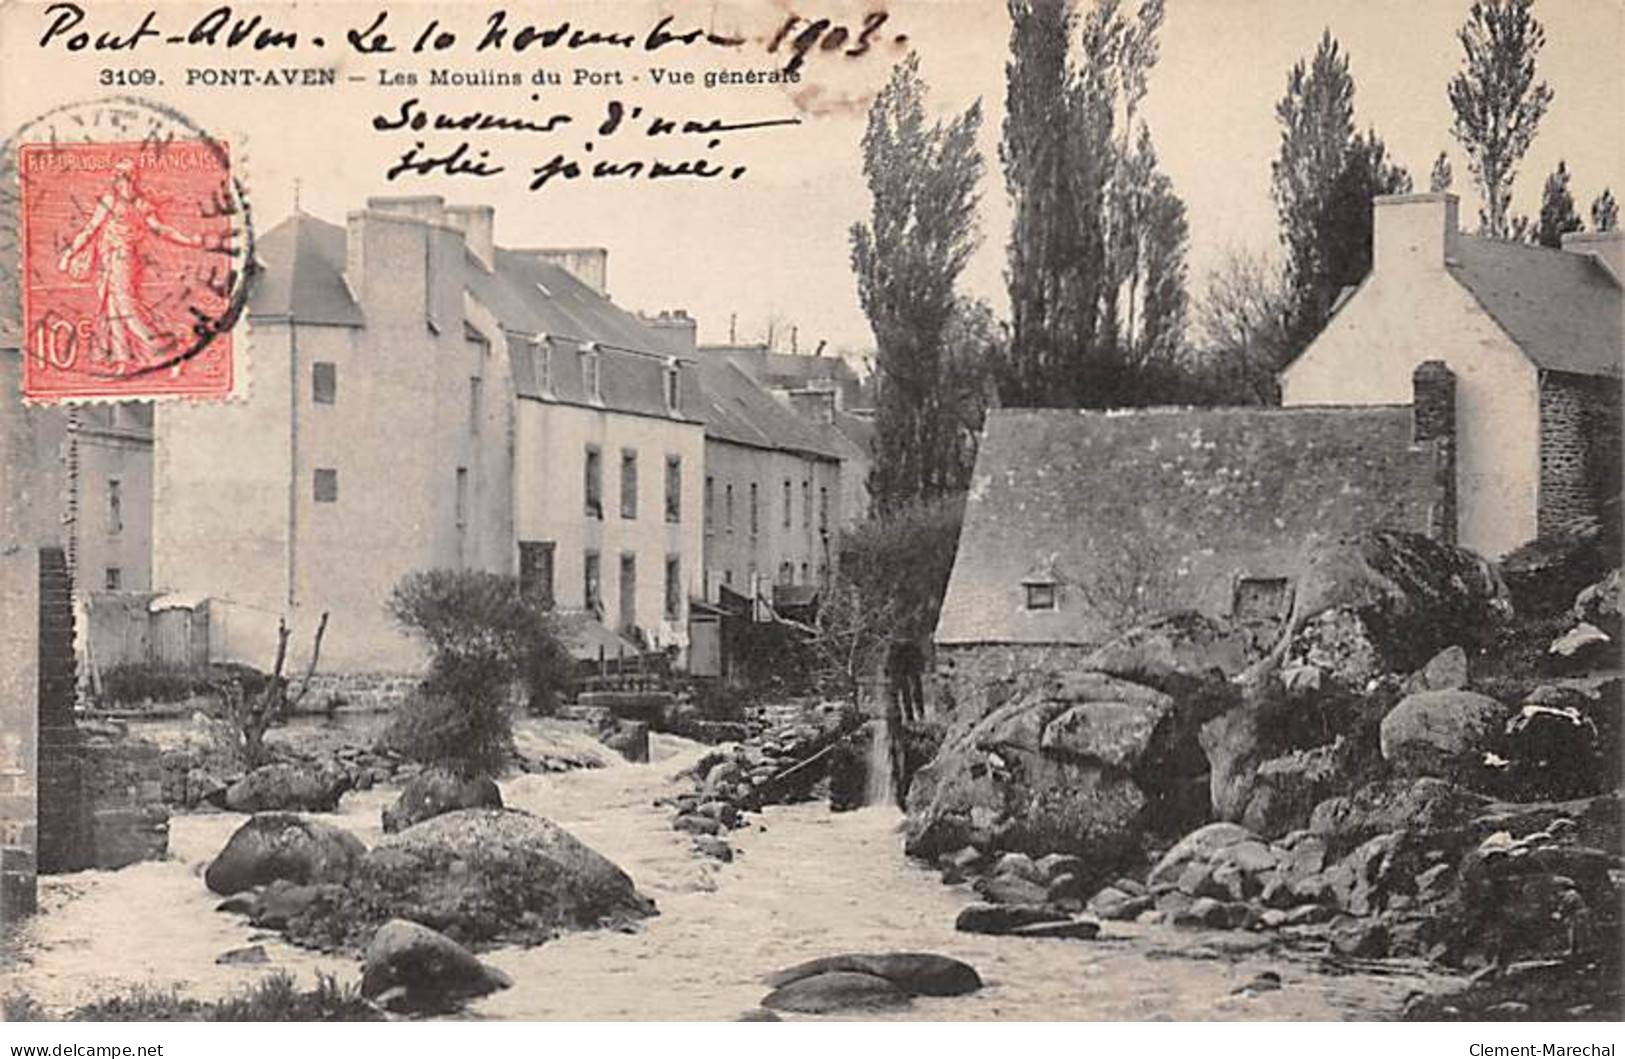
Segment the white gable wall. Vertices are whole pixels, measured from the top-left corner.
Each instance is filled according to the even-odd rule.
[[[1458,534],[1460,544],[1495,559],[1535,536],[1539,477],[1539,383],[1537,370],[1469,292],[1443,266],[1455,229],[1455,201],[1453,196],[1419,195],[1382,198],[1377,203],[1374,271],[1303,354],[1281,373],[1283,405],[1410,403],[1414,367],[1426,360],[1443,360],[1457,375],[1458,487]]]

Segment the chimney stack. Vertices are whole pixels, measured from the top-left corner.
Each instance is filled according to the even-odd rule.
[[[823,425],[833,424],[835,411],[836,399],[835,390],[808,388],[786,391],[790,406],[795,413],[807,421]]]
[[[532,248],[519,251],[536,260],[551,264],[563,269],[596,293],[607,298],[607,249],[600,247],[576,247],[572,248]]]
[[[1447,364],[1439,360],[1429,360],[1419,364],[1413,371],[1413,440],[1418,443],[1433,442],[1435,446],[1438,499],[1432,512],[1430,536],[1452,545],[1456,539],[1456,476],[1455,459],[1456,417],[1456,377]]]
[[[462,232],[468,248],[487,272],[494,271],[494,206],[456,205],[445,208],[446,223]]]
[[[1562,250],[1592,257],[1608,268],[1616,281],[1625,284],[1625,231],[1615,229],[1603,232],[1574,232],[1564,234],[1561,238]]]
[[[1445,192],[1424,194],[1379,196],[1373,200],[1373,273],[1380,276],[1401,276],[1410,273],[1442,271],[1445,263],[1455,258],[1458,232],[1458,198]]]
[[[682,309],[668,311],[663,309],[655,316],[639,313],[640,321],[663,338],[671,351],[681,356],[691,356],[697,352],[697,321]]]

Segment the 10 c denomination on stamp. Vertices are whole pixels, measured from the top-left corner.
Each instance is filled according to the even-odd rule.
[[[22,301],[25,348],[22,395],[36,401],[167,397],[225,398],[236,382],[231,330],[238,308],[234,294],[241,282],[235,238],[236,197],[227,146],[213,139],[149,139],[100,143],[24,143],[18,146],[19,216],[22,238]]]

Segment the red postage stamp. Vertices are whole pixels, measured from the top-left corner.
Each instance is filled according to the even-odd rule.
[[[36,401],[167,397],[225,398],[232,393],[235,380],[231,328],[237,310],[233,295],[240,282],[234,250],[234,211],[229,157],[225,145],[210,139],[148,140],[124,143],[33,143],[19,146],[20,224],[22,231],[22,302],[25,343],[23,395]]]

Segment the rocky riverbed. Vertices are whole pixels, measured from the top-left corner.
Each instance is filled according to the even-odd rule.
[[[511,1019],[731,1019],[757,1006],[769,990],[763,979],[793,964],[841,952],[928,951],[964,960],[978,971],[985,987],[967,996],[922,998],[866,1017],[893,1019],[1314,1019],[1394,1017],[1410,997],[1460,984],[1410,961],[1373,961],[1352,972],[1271,936],[1133,923],[1109,923],[1093,941],[971,935],[955,930],[955,918],[976,896],[968,886],[943,886],[937,873],[903,856],[900,813],[885,807],[833,815],[822,801],[766,807],[729,836],[736,855],[728,864],[695,852],[690,834],[671,828],[671,808],[658,802],[690,789],[681,777],[713,749],[657,733],[649,766],[613,763],[599,769],[512,776],[501,783],[504,804],[547,817],[624,869],[659,908],[659,915],[614,931],[573,932],[535,947],[497,947],[479,956],[514,984],[468,1005],[475,1017]],[[202,870],[247,817],[227,812],[179,813],[172,819],[170,861],[42,879],[42,913],[17,937],[0,994],[26,993],[54,1014],[136,985],[179,988],[187,996],[219,998],[282,968],[308,986],[319,971],[353,983],[361,978],[358,959],[295,947],[215,907],[220,900],[203,885]],[[344,795],[337,812],[312,816],[348,829],[370,847],[384,839],[380,815],[399,790],[387,784]],[[258,946],[265,956],[217,960]]]

